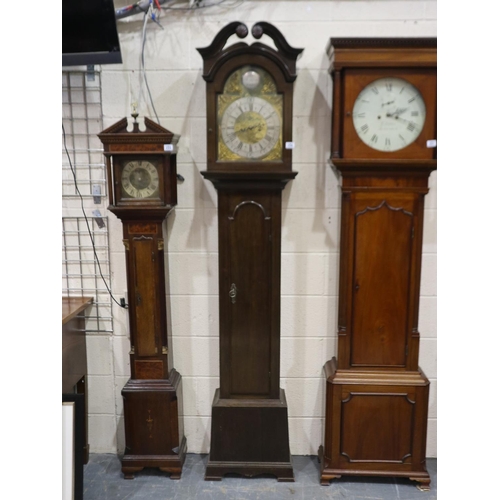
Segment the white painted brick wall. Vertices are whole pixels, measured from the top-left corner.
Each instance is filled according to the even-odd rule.
[[[186,180],[178,186],[179,205],[167,221],[174,363],[183,377],[185,431],[190,452],[205,453],[209,450],[211,405],[214,392],[219,385],[217,219],[217,196],[212,184],[204,180],[199,172],[206,168],[205,83],[201,76],[202,60],[195,48],[209,45],[217,32],[228,22],[239,20],[251,27],[254,22],[265,20],[277,25],[292,46],[306,49],[299,61],[294,100],[294,169],[300,173],[283,192],[281,385],[286,391],[289,407],[290,446],[292,454],[316,454],[324,433],[325,389],[322,366],[336,351],[338,283],[339,209],[338,180],[327,164],[330,146],[331,83],[325,49],[330,36],[437,36],[436,1],[375,0],[371,1],[246,1],[234,9],[217,7],[186,13],[164,11],[161,20],[164,30],[152,23],[148,26],[145,60],[148,81],[161,124],[181,136],[178,157],[178,171]],[[114,306],[114,332],[111,339],[101,336],[89,338],[90,445],[93,452],[122,452],[124,448],[123,408],[120,392],[130,374],[128,331],[126,313]],[[436,457],[437,412],[436,407],[436,326],[437,306],[436,265],[436,173],[430,180],[431,191],[426,200],[420,317],[421,345],[420,354],[421,366],[431,381],[427,456]],[[136,16],[118,23],[124,64],[102,66],[103,115],[105,128],[130,113],[132,101],[138,97],[142,16]],[[122,296],[126,286],[121,222],[109,213],[112,285],[115,295]],[[154,112],[143,97],[140,112],[154,119]],[[116,0],[115,7],[130,3]]]

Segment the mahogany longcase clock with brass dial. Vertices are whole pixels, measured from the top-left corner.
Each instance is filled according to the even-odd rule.
[[[286,183],[295,177],[291,163],[292,150],[286,147],[292,140],[292,106],[296,59],[303,49],[293,49],[274,26],[264,22],[253,25],[252,35],[259,40],[264,33],[273,40],[277,49],[258,42],[251,45],[241,42],[225,47],[228,38],[234,34],[244,39],[249,31],[243,23],[235,22],[224,27],[207,48],[198,49],[204,60],[203,77],[207,83],[207,170],[201,174],[213,183],[218,193],[220,351],[220,388],[216,391],[213,402],[210,453],[205,476],[206,480],[220,480],[226,472],[250,476],[268,473],[277,476],[279,481],[293,481],[293,469],[289,450],[288,413],[284,390],[280,388],[280,290],[281,196]]]
[[[331,164],[342,178],[338,334],[338,355],[325,364],[326,384],[326,412],[324,445],[320,447],[322,485],[343,475],[398,476],[413,479],[423,489],[429,489],[430,479],[425,466],[429,381],[418,365],[419,339],[418,323],[424,204],[430,173],[437,168],[436,151],[436,39],[334,39],[329,44],[330,72],[334,82],[333,99]]]
[[[141,131],[135,115],[132,130],[128,132],[128,120],[124,118],[99,134],[103,144],[106,161],[110,204],[109,209],[123,222],[123,242],[125,247],[131,348],[130,353],[131,377],[123,389],[125,432],[125,452],[122,462],[122,471],[127,479],[134,478],[134,473],[146,467],[154,467],[170,473],[172,479],[179,479],[187,448],[183,430],[181,376],[173,366],[170,323],[166,308],[165,242],[163,236],[163,223],[177,202],[176,156],[175,148],[178,137],[145,116],[144,121],[145,129]]]

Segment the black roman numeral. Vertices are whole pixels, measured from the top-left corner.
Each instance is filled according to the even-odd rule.
[[[376,143],[377,143],[378,139],[378,137],[375,133],[371,138],[371,142]]]
[[[407,127],[408,130],[412,132],[414,131],[416,127],[414,123],[412,122],[410,122]]]
[[[362,126],[361,129],[362,132],[365,133],[368,131],[369,127],[366,123],[365,125]]]
[[[379,90],[375,87],[371,87],[371,89],[375,94],[379,94]]]

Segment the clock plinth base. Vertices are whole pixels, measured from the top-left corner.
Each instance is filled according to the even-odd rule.
[[[181,375],[173,369],[168,380],[144,380],[130,379],[122,390],[124,405],[125,429],[126,450],[122,460],[122,471],[126,479],[133,479],[134,473],[146,468],[158,468],[162,471],[169,472],[172,479],[179,479],[187,450],[187,443],[183,431],[182,416],[179,417],[179,408],[182,409],[182,394]]]
[[[293,468],[289,448],[288,421],[288,412],[284,390],[280,388],[280,399],[220,399],[220,389],[216,390],[212,410],[211,448],[205,476],[205,480],[221,480],[225,474],[232,473],[243,475],[249,477],[266,474],[275,475],[279,481],[294,482]]]
[[[417,482],[417,488],[423,491],[429,491],[431,480],[427,471],[425,470],[421,472],[404,472],[393,470],[387,470],[381,467],[379,470],[375,469],[369,471],[365,470],[359,471],[353,470],[337,469],[325,466],[323,445],[319,447],[318,454],[320,461],[320,467],[321,471],[320,482],[321,486],[329,486],[332,480],[340,479],[342,476],[387,477],[395,477],[408,478],[409,480]]]
[[[133,479],[136,472],[139,472],[145,468],[158,468],[160,471],[169,473],[172,480],[181,479],[182,469],[184,463],[187,450],[187,442],[184,436],[179,450],[180,450],[178,455],[174,454],[157,456],[139,455],[125,455],[122,459],[122,469],[121,469],[125,479]]]
[[[426,469],[425,459],[429,381],[422,372],[360,369],[337,370],[336,361],[333,357],[324,367],[327,383],[325,433],[325,443],[318,452],[320,458],[321,470],[320,480],[322,485],[327,485],[331,480],[346,475],[398,477],[405,477],[418,482],[422,489],[430,487],[430,477]]]

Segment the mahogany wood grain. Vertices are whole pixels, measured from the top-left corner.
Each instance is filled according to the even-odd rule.
[[[171,345],[171,320],[167,315],[168,285],[166,281],[166,243],[163,236],[163,225],[166,218],[177,202],[175,147],[178,139],[174,134],[146,117],[144,118],[145,130],[141,131],[136,120],[131,131],[126,130],[128,121],[124,118],[102,132],[99,136],[104,145],[110,189],[110,210],[123,222],[123,242],[125,247],[130,335],[131,344],[130,355],[131,377],[123,389],[125,432],[125,452],[122,462],[122,471],[126,479],[132,479],[135,473],[146,467],[157,467],[162,471],[169,472],[172,479],[180,478],[187,448],[182,419],[182,392],[181,375],[174,369]],[[159,188],[157,197],[149,199],[125,197],[121,185],[121,177],[125,163],[132,160],[148,160],[158,169]],[[172,145],[171,151],[166,151],[165,145]]]
[[[427,140],[436,138],[437,93],[436,88],[436,39],[379,38],[353,39],[331,39],[328,51],[331,61],[330,72],[334,83],[331,146],[331,164],[341,178],[341,211],[338,334],[338,356],[325,363],[326,389],[326,408],[324,445],[320,447],[321,471],[320,479],[322,486],[344,475],[392,476],[405,477],[418,482],[422,489],[428,489],[430,482],[425,463],[429,382],[418,365],[420,335],[418,329],[424,202],[430,173],[437,168],[436,149],[427,147]],[[426,119],[420,136],[413,144],[396,152],[385,152],[370,148],[359,140],[352,123],[352,107],[361,90],[373,80],[388,76],[403,78],[419,89],[426,104]]]

